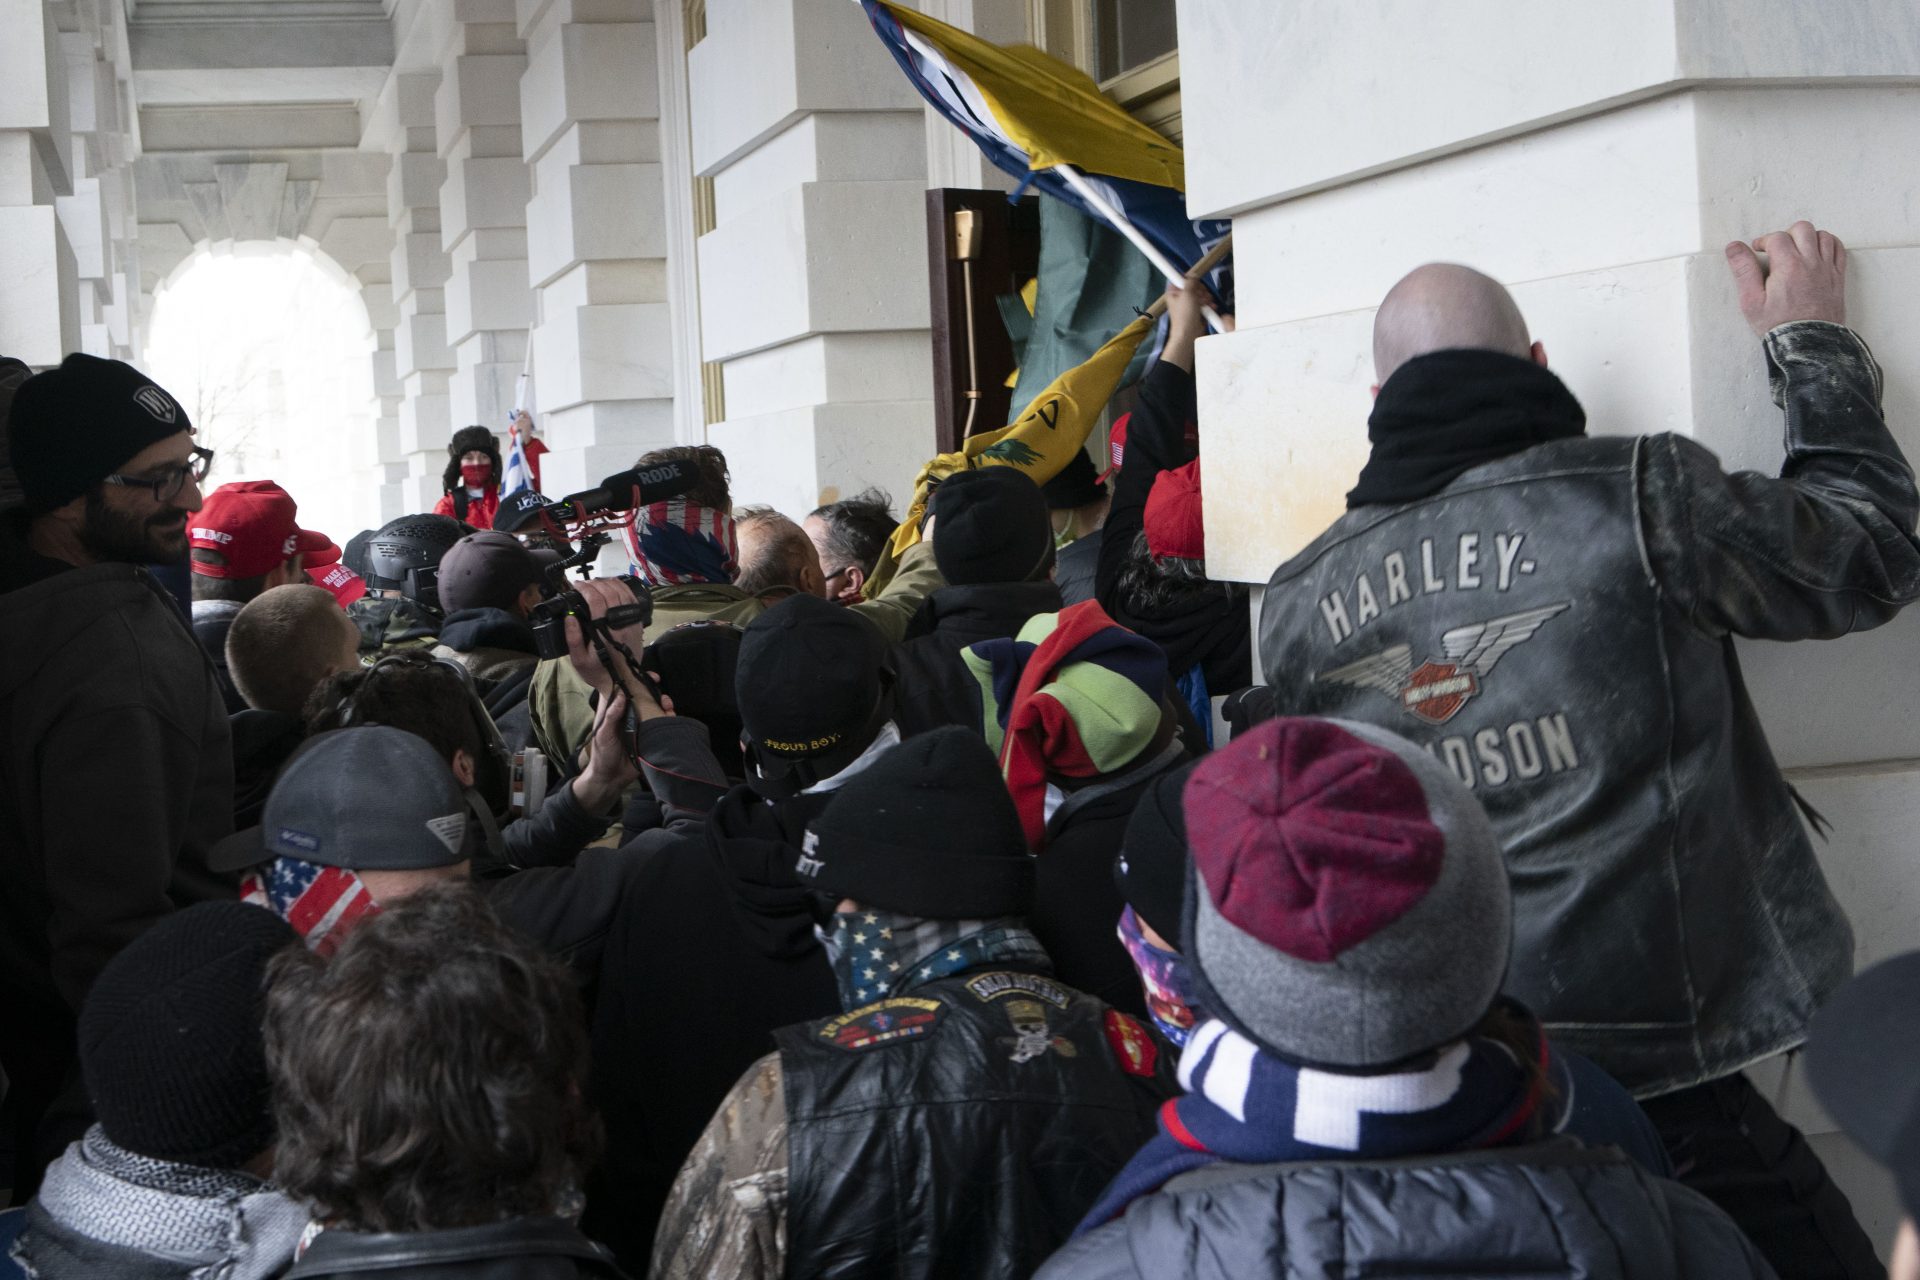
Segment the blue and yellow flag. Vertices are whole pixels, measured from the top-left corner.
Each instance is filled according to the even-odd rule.
[[[1123,111],[1085,73],[1029,45],[999,46],[888,0],[860,0],[874,28],[912,83],[936,110],[970,136],[994,165],[1101,222],[1108,219],[1056,171],[1054,166],[1069,165],[1129,224],[1184,272],[1230,229],[1227,220],[1190,221],[1185,205],[1182,149]],[[1221,302],[1231,306],[1231,283],[1218,269],[1207,282]]]

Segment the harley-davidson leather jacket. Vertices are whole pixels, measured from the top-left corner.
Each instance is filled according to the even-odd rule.
[[[1725,472],[1709,450],[1679,435],[1557,439],[1473,468],[1425,499],[1352,509],[1272,576],[1263,600],[1258,643],[1278,713],[1346,717],[1392,728],[1437,755],[1482,800],[1505,847],[1515,895],[1515,936],[1507,991],[1540,1012],[1555,1040],[1592,1057],[1643,1098],[1719,1077],[1801,1043],[1809,1016],[1852,969],[1852,933],[1816,862],[1792,792],[1776,764],[1743,684],[1733,636],[1786,640],[1832,637],[1881,625],[1920,594],[1915,477],[1881,417],[1881,373],[1864,341],[1841,325],[1796,321],[1764,338],[1774,400],[1786,411],[1786,460],[1780,477]]]

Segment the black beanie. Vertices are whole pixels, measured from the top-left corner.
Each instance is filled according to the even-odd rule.
[[[1033,906],[1036,864],[1027,849],[1019,819],[993,754],[977,732],[950,725],[906,740],[842,785],[814,824],[796,869],[800,881],[815,892],[913,916],[946,920],[1028,915]]]
[[[127,363],[77,353],[68,356],[60,366],[27,379],[14,394],[7,423],[13,469],[27,502],[40,511],[51,510],[75,499],[152,444],[193,428],[185,411],[173,397]]]
[[[95,1112],[108,1138],[124,1149],[156,1159],[217,1169],[235,1169],[275,1143],[262,1033],[266,969],[271,958],[299,937],[274,911],[231,901],[197,904],[167,916],[129,943],[101,972],[84,1003],[78,1023],[79,1060]]]
[[[1189,857],[1182,791],[1197,760],[1160,776],[1143,792],[1125,828],[1121,848],[1114,865],[1114,879],[1121,896],[1142,920],[1167,940],[1180,938]]]
[[[1065,467],[1042,487],[1049,510],[1071,510],[1090,505],[1106,496],[1107,491],[1091,460],[1083,449],[1075,452]]]
[[[951,585],[1018,583],[1043,579],[1054,564],[1054,540],[1046,499],[1036,484],[1021,469],[995,465],[956,473],[942,482],[932,496],[931,512],[936,517],[933,538],[935,560],[943,577]]]

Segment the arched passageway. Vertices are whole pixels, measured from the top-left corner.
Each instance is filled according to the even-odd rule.
[[[274,479],[300,504],[301,523],[343,542],[358,530],[378,523],[380,479],[373,441],[372,332],[356,281],[323,255],[289,241],[260,241],[204,247],[182,262],[156,293],[145,355],[145,370],[179,399],[195,422],[201,441],[217,453],[209,486],[237,480]]]

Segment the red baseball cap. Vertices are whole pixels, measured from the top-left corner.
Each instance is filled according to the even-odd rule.
[[[337,548],[334,560],[317,566],[309,564],[305,572],[310,582],[330,592],[343,609],[367,593],[365,580],[338,560]]]
[[[1110,466],[1098,476],[1098,483],[1105,483],[1122,468],[1124,452],[1131,412],[1122,414],[1114,420],[1109,433],[1108,446]]]
[[[1182,467],[1161,473],[1154,480],[1144,509],[1144,527],[1150,553],[1155,562],[1168,557],[1193,560],[1204,560],[1204,530],[1199,459]]]
[[[263,575],[296,553],[304,553],[331,545],[324,535],[300,529],[296,522],[297,505],[291,495],[271,480],[227,483],[206,496],[202,508],[189,519],[189,538],[191,547],[219,552],[226,562],[218,565],[191,561],[192,572],[213,578],[242,579]]]

